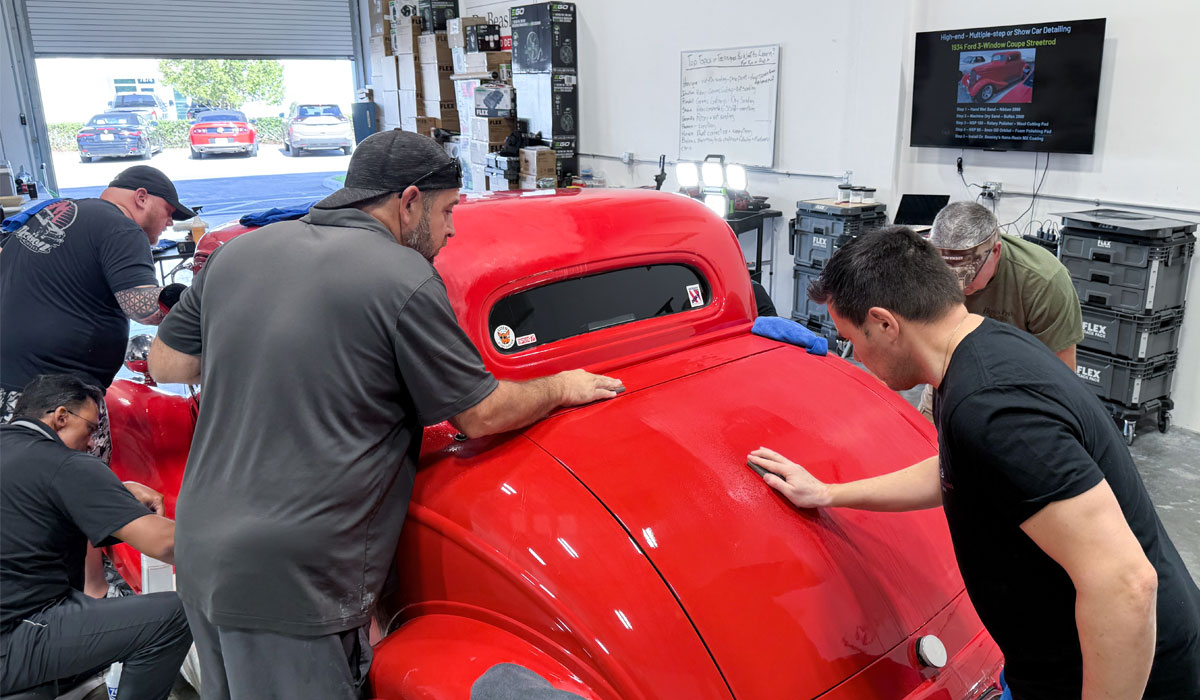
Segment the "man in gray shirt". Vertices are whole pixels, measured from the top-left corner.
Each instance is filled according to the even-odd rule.
[[[364,629],[393,559],[413,484],[422,427],[448,420],[469,438],[521,428],[558,407],[613,397],[624,387],[617,380],[577,370],[523,383],[497,381],[484,367],[478,351],[458,324],[432,259],[453,234],[452,212],[462,179],[458,163],[429,138],[398,130],[374,134],[359,145],[347,171],[346,187],[320,202],[303,219],[270,225],[221,246],[163,323],[149,356],[150,372],[160,382],[204,382],[203,403],[177,507],[177,583],[198,647],[204,698],[317,697],[356,698],[370,658]]]

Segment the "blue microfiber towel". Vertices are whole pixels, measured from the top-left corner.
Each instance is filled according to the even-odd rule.
[[[264,226],[277,222],[298,219],[307,214],[317,200],[306,204],[284,208],[273,208],[265,211],[246,214],[240,218],[239,223],[245,226]]]
[[[791,320],[779,317],[758,317],[752,326],[752,333],[774,340],[791,344],[806,348],[809,354],[820,355],[826,355],[828,351],[828,343],[827,339],[814,333],[804,326]]]
[[[5,219],[0,224],[0,229],[4,232],[12,232],[22,227],[26,222],[30,218],[42,209],[51,204],[60,200],[59,197],[42,201],[27,208],[21,212]]]

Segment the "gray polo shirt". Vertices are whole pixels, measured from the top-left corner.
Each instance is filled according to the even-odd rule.
[[[176,559],[179,596],[215,624],[301,635],[331,634],[365,624],[391,567],[414,479],[422,425],[439,423],[479,403],[498,386],[454,316],[441,277],[420,254],[397,243],[385,226],[357,209],[313,210],[301,220],[276,223],[237,238],[219,248],[161,325],[158,337],[172,349],[202,357],[203,390],[198,422],[177,507]]]

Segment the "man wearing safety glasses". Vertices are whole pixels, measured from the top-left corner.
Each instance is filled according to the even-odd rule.
[[[1040,246],[1020,238],[1001,234],[997,220],[991,211],[976,202],[952,202],[939,212],[933,223],[930,240],[955,274],[966,296],[966,306],[969,311],[1014,326],[1035,336],[1074,371],[1076,346],[1083,338],[1081,307],[1068,271],[1054,255]],[[932,420],[932,390],[926,386],[920,406],[922,413]]]

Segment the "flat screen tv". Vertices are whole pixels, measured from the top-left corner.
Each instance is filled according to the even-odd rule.
[[[1093,153],[1105,18],[917,33],[915,47],[911,146],[921,146],[1089,154]]]

